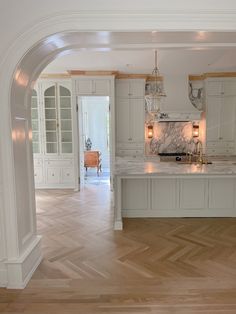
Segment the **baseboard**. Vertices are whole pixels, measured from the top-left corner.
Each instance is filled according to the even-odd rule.
[[[3,288],[7,286],[7,270],[5,269],[0,269],[0,288]]]
[[[7,283],[6,287],[9,289],[24,289],[27,284],[31,278],[34,272],[40,263],[42,259],[41,246],[41,237],[38,235],[20,258],[15,260],[6,261],[7,275]]]
[[[121,221],[115,221],[114,224],[114,230],[123,230],[123,222]]]

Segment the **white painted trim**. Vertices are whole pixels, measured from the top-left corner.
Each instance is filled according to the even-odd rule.
[[[4,264],[3,266],[3,262],[0,262],[0,268],[1,266],[0,273],[0,288],[6,287],[7,283],[7,270],[5,266]]]
[[[42,259],[41,248],[41,236],[37,236],[33,242],[27,248],[27,249],[22,256],[16,259],[9,260],[5,262],[7,269],[8,277],[7,284],[7,288],[12,289],[22,289],[26,286],[32,275],[40,263]]]

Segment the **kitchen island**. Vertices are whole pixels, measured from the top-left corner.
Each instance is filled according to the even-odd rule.
[[[236,160],[234,157],[226,160],[214,160],[212,164],[189,164],[173,162],[162,162],[156,160],[117,158],[114,167],[114,192],[115,220],[114,229],[119,230],[123,229],[122,217],[128,217],[132,218],[137,217],[236,217]]]

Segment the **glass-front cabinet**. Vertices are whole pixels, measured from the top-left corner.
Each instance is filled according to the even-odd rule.
[[[31,104],[32,134],[32,143],[34,155],[34,170],[35,184],[36,188],[74,188],[75,184],[74,169],[73,145],[72,140],[73,136],[72,131],[72,111],[71,88],[71,79],[59,80],[43,79],[38,81],[32,93]]]
[[[43,87],[44,110],[45,122],[45,150],[46,154],[72,154],[72,131],[71,98],[71,93],[69,88],[59,83],[56,83],[51,86]]]

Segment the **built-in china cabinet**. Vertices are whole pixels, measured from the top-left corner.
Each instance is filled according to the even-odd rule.
[[[235,154],[235,143],[236,135],[235,137],[236,127],[235,129],[236,121],[236,78],[231,78],[210,78],[206,79],[205,83],[206,91],[206,151],[208,155],[230,155]]]
[[[145,79],[117,79],[115,87],[116,89],[116,156],[140,156],[144,155],[144,134],[145,112],[145,102],[144,98],[145,94]]]
[[[42,80],[44,79],[38,81],[32,93],[31,111],[32,123],[32,140],[34,156],[34,167],[35,183],[36,187],[43,188],[67,187],[70,188],[74,187],[74,174],[73,151],[72,116],[71,85],[71,80]]]

